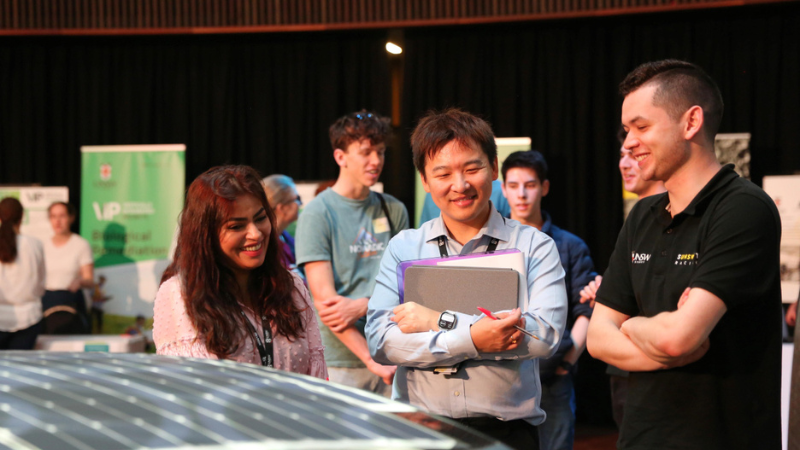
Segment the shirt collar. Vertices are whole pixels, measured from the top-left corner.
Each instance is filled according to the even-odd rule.
[[[546,211],[542,210],[541,213],[544,220],[541,229],[541,231],[548,235],[552,237],[551,233],[552,223],[550,215]]]
[[[490,215],[488,220],[484,225],[472,239],[478,239],[485,235],[506,242],[510,241],[511,232],[506,224],[506,220],[496,209],[490,201]],[[428,237],[427,242],[434,240],[442,236],[448,237],[448,233],[441,214],[432,223],[430,234]]]
[[[663,193],[661,198],[650,207],[651,212],[661,219],[665,225],[672,223],[673,219],[681,215],[695,215],[702,203],[718,190],[726,185],[731,181],[739,177],[734,170],[734,164],[727,164],[720,169],[692,200],[688,206],[681,212],[674,217],[671,214],[667,209],[669,202],[669,198],[668,193]]]
[[[703,202],[715,192],[727,184],[732,180],[739,177],[737,173],[734,170],[734,164],[727,164],[720,169],[695,197],[681,214],[694,215],[697,209],[700,205]]]

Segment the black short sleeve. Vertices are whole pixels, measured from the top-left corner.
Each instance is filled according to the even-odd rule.
[[[705,289],[720,298],[730,309],[763,295],[774,281],[774,268],[778,263],[777,259],[781,233],[780,220],[775,205],[763,191],[758,193],[745,192],[735,193],[716,205],[714,210],[707,213],[714,216],[709,223],[699,253],[699,262],[689,286]]]

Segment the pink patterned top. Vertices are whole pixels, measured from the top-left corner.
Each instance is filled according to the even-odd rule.
[[[161,285],[155,298],[153,337],[158,354],[165,355],[217,359],[215,355],[208,352],[201,337],[189,318],[181,292],[180,277],[174,276]],[[296,289],[294,297],[295,304],[302,310],[304,329],[303,336],[297,338],[292,342],[282,335],[272,326],[274,363],[276,369],[309,375],[323,379],[328,379],[327,370],[324,358],[324,351],[314,310],[307,290],[299,276],[293,274]],[[229,355],[228,359],[244,363],[261,364],[260,355],[251,338],[246,340],[233,355]],[[263,327],[260,320],[255,320],[252,314],[247,313],[247,317],[261,335]]]

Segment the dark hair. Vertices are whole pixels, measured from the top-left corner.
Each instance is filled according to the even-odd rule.
[[[429,110],[420,120],[411,136],[411,143],[414,163],[417,170],[425,177],[425,162],[427,158],[433,158],[445,145],[454,140],[464,146],[477,145],[486,155],[491,165],[497,157],[497,149],[494,135],[490,125],[481,118],[457,108],[452,108],[442,111]]]
[[[23,216],[23,207],[17,198],[7,197],[0,201],[0,263],[10,263],[15,261],[17,256],[17,251],[16,234],[14,227],[20,224]]]
[[[57,201],[57,202],[50,203],[52,204],[48,207],[48,215],[50,214],[53,207],[59,205],[61,205],[65,207],[67,211],[68,216],[73,217],[75,217],[77,212],[75,207],[71,204],[67,202],[65,202]]]
[[[348,114],[341,117],[332,124],[329,129],[329,135],[331,143],[333,149],[341,149],[346,151],[348,146],[352,143],[368,138],[372,145],[376,145],[385,142],[392,132],[389,118],[381,116],[379,114],[362,109],[361,111]]]
[[[629,73],[619,86],[619,92],[624,97],[637,90],[647,84],[653,84],[657,86],[653,98],[653,105],[665,109],[673,120],[677,120],[690,108],[696,105],[702,107],[704,118],[704,129],[706,137],[712,141],[719,128],[724,110],[724,104],[719,88],[712,78],[696,65],[683,61],[670,59],[642,64]]]
[[[240,297],[233,271],[220,262],[224,259],[219,242],[219,231],[232,212],[236,198],[242,195],[252,195],[264,206],[273,230],[276,230],[274,212],[269,205],[258,173],[250,167],[241,165],[214,167],[196,178],[188,189],[185,206],[180,217],[180,228],[174,260],[162,277],[162,283],[176,273],[180,276],[186,309],[191,322],[204,337],[207,350],[222,359],[235,352],[246,335],[249,326],[241,313],[241,302],[257,316],[264,315],[277,327],[278,333],[292,339],[302,335],[301,310],[294,303],[292,294],[295,287],[293,277],[280,261],[280,245],[277,233],[271,231],[264,263],[250,272],[248,291],[249,298],[244,299]]]
[[[548,168],[547,163],[543,156],[540,152],[533,150],[528,151],[518,151],[510,154],[504,161],[502,165],[501,170],[504,182],[506,177],[507,171],[514,168],[527,168],[533,170],[538,176],[540,183],[548,179]]]

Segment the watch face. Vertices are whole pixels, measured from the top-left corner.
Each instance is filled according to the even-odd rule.
[[[439,322],[439,327],[445,329],[450,329],[454,328],[455,322],[455,315],[449,312],[443,312],[440,317]]]

